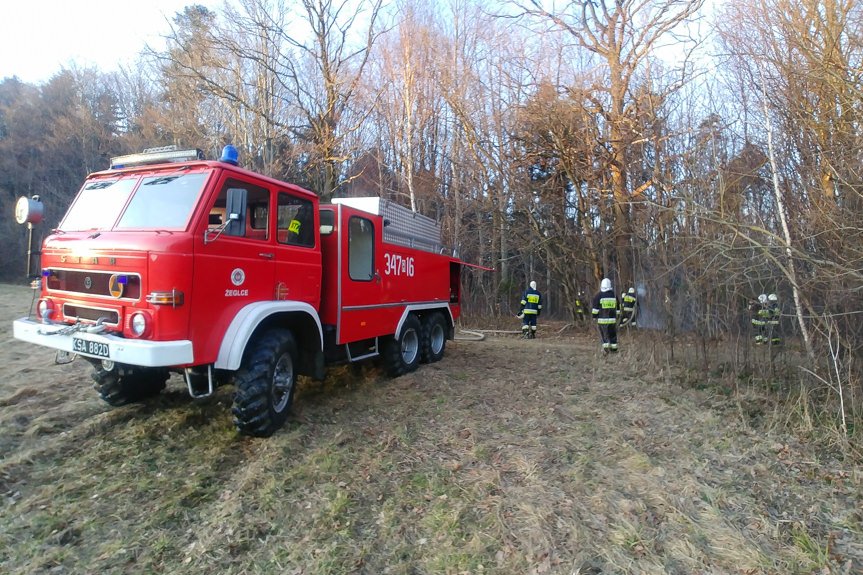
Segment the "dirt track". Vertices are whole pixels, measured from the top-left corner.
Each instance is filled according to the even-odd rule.
[[[705,380],[702,373],[669,364],[655,334],[623,336],[620,355],[602,360],[593,334],[552,335],[547,327],[534,342],[499,335],[480,342],[450,341],[444,360],[392,381],[373,368],[336,371],[325,383],[305,382],[299,391],[289,425],[269,440],[238,438],[230,424],[228,389],[201,403],[188,399],[178,378],[158,400],[112,410],[95,397],[84,361],[55,367],[50,352],[12,340],[10,320],[27,312],[29,289],[0,285],[0,338],[5,376],[0,388],[0,570],[4,573],[379,573],[863,573],[861,470],[823,442],[785,432],[776,418],[794,412],[767,407],[757,389],[730,389]]]

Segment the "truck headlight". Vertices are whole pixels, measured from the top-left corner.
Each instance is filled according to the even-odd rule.
[[[142,312],[136,312],[131,317],[129,323],[129,329],[135,336],[140,337],[144,335],[149,331],[150,325],[150,317],[146,314]]]
[[[37,311],[38,315],[44,323],[48,322],[55,311],[53,303],[49,300],[44,299],[40,299],[37,305]]]

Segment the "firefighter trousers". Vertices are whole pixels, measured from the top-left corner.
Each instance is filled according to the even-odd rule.
[[[603,351],[612,351],[616,352],[618,349],[617,328],[616,323],[598,323],[602,346]]]

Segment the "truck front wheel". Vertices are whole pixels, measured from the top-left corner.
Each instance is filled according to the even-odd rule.
[[[120,364],[109,370],[104,369],[100,364],[94,364],[91,378],[95,383],[94,387],[99,393],[100,398],[111,406],[120,406],[135,402],[157,395],[165,388],[169,373],[167,369],[137,367]]]
[[[234,424],[241,433],[259,437],[268,437],[281,427],[289,412],[293,399],[297,376],[295,369],[297,358],[296,344],[291,332],[283,330],[275,330],[264,333],[259,339],[250,343],[249,349],[241,367],[236,376],[232,412],[234,416]]]
[[[421,324],[415,315],[409,314],[402,327],[401,334],[398,338],[391,336],[385,341],[382,351],[385,370],[390,376],[395,377],[414,371],[417,367],[420,359],[421,338]]]
[[[422,355],[421,360],[425,363],[431,363],[439,361],[443,356],[447,337],[444,316],[440,313],[432,313],[423,324],[422,341]]]

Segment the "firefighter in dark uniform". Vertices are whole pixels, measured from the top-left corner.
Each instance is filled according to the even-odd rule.
[[[605,278],[601,281],[600,290],[594,297],[592,305],[592,315],[597,322],[599,329],[601,338],[603,353],[606,354],[610,352],[615,353],[618,351],[617,331],[617,319],[620,312],[620,306],[616,295],[608,278]]]
[[[778,302],[778,298],[775,293],[771,293],[768,297],[768,301],[769,319],[767,320],[769,328],[770,342],[773,345],[777,345],[781,343],[781,337],[779,332],[781,312],[781,309]]]
[[[522,330],[524,339],[534,339],[536,336],[537,324],[537,320],[542,308],[542,298],[540,292],[536,290],[537,285],[535,281],[531,281],[527,290],[526,290],[520,303],[520,313],[517,315],[523,319]]]
[[[622,297],[622,304],[621,325],[629,324],[635,326],[637,325],[635,320],[637,300],[636,291],[634,287],[630,287],[627,293]]]
[[[753,328],[755,344],[760,345],[767,342],[766,332],[766,328],[770,313],[768,306],[767,308],[768,298],[766,294],[760,294],[757,300],[752,300],[749,307],[750,317]]]
[[[583,291],[579,291],[576,298],[575,303],[576,318],[580,324],[583,324],[585,316],[584,313],[585,300],[585,296]]]

